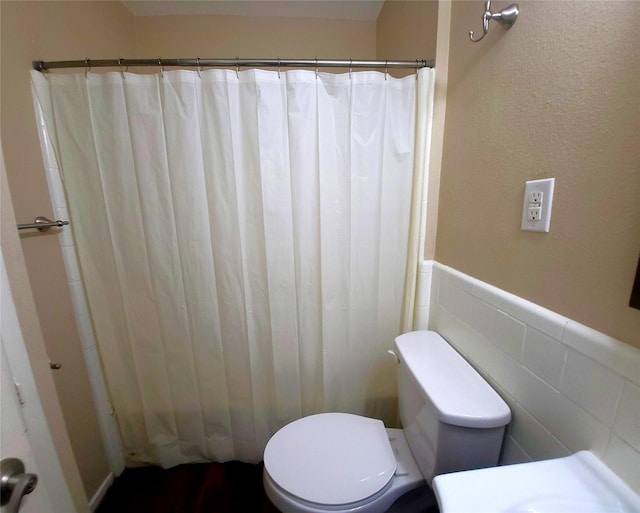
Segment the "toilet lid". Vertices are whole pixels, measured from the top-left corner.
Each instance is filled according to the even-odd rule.
[[[279,430],[270,440],[265,448],[264,459],[265,469],[276,484],[290,494],[307,501],[327,505],[342,505],[363,500],[379,492],[393,477],[396,467],[396,462],[383,423],[378,420],[355,415],[339,413],[327,413],[309,416],[293,422]]]

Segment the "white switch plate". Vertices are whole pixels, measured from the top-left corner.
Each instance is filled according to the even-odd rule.
[[[521,229],[527,231],[549,232],[554,188],[555,178],[527,181],[525,187]]]

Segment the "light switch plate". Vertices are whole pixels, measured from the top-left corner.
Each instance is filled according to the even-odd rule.
[[[547,178],[538,180],[526,181],[525,188],[522,217],[521,229],[526,231],[549,232],[554,188],[555,178]]]

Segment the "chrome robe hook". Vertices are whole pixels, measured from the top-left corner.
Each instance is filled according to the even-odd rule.
[[[474,31],[469,31],[469,36],[472,42],[478,42],[483,39],[488,32],[489,24],[489,20],[496,20],[507,29],[511,27],[515,22],[519,13],[519,8],[518,4],[512,4],[498,12],[494,13],[491,13],[491,0],[485,0],[485,10],[483,14],[483,33],[479,38],[475,39],[474,36]]]

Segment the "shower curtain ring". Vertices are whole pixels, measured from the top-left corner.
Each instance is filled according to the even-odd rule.
[[[279,55],[277,59],[278,61],[278,76],[279,80],[281,76],[280,72],[281,74],[280,63],[280,59]]]
[[[125,80],[125,78],[122,63],[122,58],[118,58],[118,65],[120,69],[120,73],[123,80]],[[128,66],[127,69],[128,71]]]
[[[164,77],[164,68],[161,59],[160,55],[158,58],[158,64],[160,67],[161,75],[163,79]]]
[[[416,82],[418,79],[419,63],[419,59],[416,59],[416,71],[415,76]]]
[[[318,59],[316,56],[315,62],[316,62],[315,70],[316,80],[318,77]]]
[[[236,75],[239,80],[239,57],[236,57]]]
[[[201,68],[200,61],[199,57],[196,58],[197,64],[197,71],[200,78],[201,78],[201,73],[202,69]]]
[[[86,57],[85,62],[85,78],[87,78],[89,73],[90,73],[91,69],[90,63],[90,59]]]
[[[388,72],[388,60],[385,60],[385,81],[387,80]]]
[[[352,76],[352,58],[350,58],[349,73],[349,77],[351,80]]]

